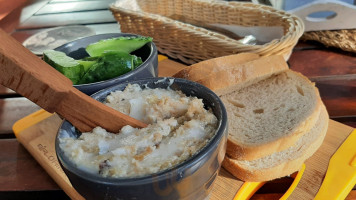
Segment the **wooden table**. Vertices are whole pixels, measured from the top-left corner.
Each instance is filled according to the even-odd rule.
[[[18,120],[40,108],[35,105],[31,102],[10,90],[0,86],[0,199],[69,199],[66,195],[16,139],[12,131],[12,125]],[[314,81],[319,89],[323,100],[326,105],[331,118],[335,120],[356,128],[356,59],[355,54],[344,52],[337,49],[327,48],[319,44],[311,42],[300,42],[295,48],[289,62],[290,68],[301,72]],[[49,12],[53,12],[50,6],[42,1],[27,1],[42,9],[37,10],[38,15],[30,12],[28,20],[18,21],[19,5],[24,5],[24,1],[15,1],[16,5],[7,5],[13,12],[4,13],[0,5],[0,28],[3,28],[19,41],[22,42],[31,34],[38,32],[45,26],[46,22],[44,15]],[[287,188],[292,180],[288,178],[283,178],[266,185],[251,199],[278,199]],[[170,62],[168,60],[160,62],[161,75],[165,75],[165,69],[174,67],[178,70],[182,65]],[[86,24],[95,28],[100,31],[100,25],[113,25],[117,24],[105,16],[99,24]],[[356,187],[346,199],[356,199]],[[36,19],[42,21],[42,25],[35,25]],[[53,16],[57,19],[61,18],[57,12]],[[1,5],[11,1],[0,0]],[[54,25],[63,25],[60,20]],[[87,14],[96,13],[88,9]],[[68,23],[75,23],[73,20]],[[101,2],[96,2],[99,6]],[[31,16],[35,18],[31,20]]]

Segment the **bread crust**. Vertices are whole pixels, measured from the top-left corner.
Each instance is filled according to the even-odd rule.
[[[176,73],[173,77],[178,78],[182,78],[187,79],[193,81],[197,81],[205,77],[209,76],[213,73],[217,72],[221,70],[225,70],[229,68],[235,67],[246,62],[248,62],[259,58],[259,54],[249,53],[239,53],[241,54],[237,54],[220,57],[207,60],[194,64]]]
[[[268,57],[263,57],[232,67],[222,67],[223,70],[213,73],[200,79],[195,81],[209,88],[219,95],[224,95],[259,81],[267,78],[271,76],[282,72],[288,70],[288,66],[284,60],[283,56],[277,55],[273,55]]]
[[[316,96],[315,108],[307,118],[300,123],[294,131],[279,138],[274,140],[267,143],[256,145],[250,145],[242,144],[230,137],[228,137],[227,146],[227,150],[226,152],[228,156],[234,159],[241,160],[254,160],[265,156],[273,153],[282,151],[294,145],[297,140],[312,129],[316,122],[318,118],[322,108],[323,104],[321,100],[319,92],[314,83],[313,83],[299,72],[293,72],[298,76],[302,78],[306,83],[312,85]]]
[[[301,166],[305,161],[307,159],[313,155],[322,144],[326,134],[327,133],[329,117],[324,106],[323,105],[323,110],[321,114],[327,115],[325,116],[326,121],[323,123],[323,127],[320,128],[320,132],[315,133],[321,135],[314,141],[302,152],[301,156],[295,159],[278,164],[272,167],[263,169],[255,170],[250,170],[239,165],[236,160],[226,155],[223,161],[222,166],[233,175],[237,178],[244,181],[258,182],[262,181],[266,181],[286,176],[291,174],[294,172],[299,170]]]

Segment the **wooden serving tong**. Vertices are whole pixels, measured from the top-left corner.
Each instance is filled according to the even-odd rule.
[[[13,38],[9,36],[5,32],[0,29],[0,84],[13,90],[32,101],[47,111],[52,113],[55,112],[73,124],[78,129],[83,132],[91,131],[94,127],[100,126],[111,132],[118,132],[123,126],[128,125],[136,127],[144,127],[147,125],[142,122],[115,110],[97,101],[81,92],[72,86],[72,82],[67,78],[29,51]]]

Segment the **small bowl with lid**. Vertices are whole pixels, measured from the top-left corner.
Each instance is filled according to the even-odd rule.
[[[75,189],[86,199],[195,199],[205,199],[209,197],[213,184],[217,177],[226,150],[227,130],[227,115],[223,104],[217,95],[207,88],[197,83],[183,79],[163,78],[147,78],[118,84],[100,91],[92,95],[93,98],[101,102],[105,101],[106,97],[115,91],[121,91],[125,89],[127,85],[137,84],[142,88],[159,88],[177,90],[181,91],[187,96],[193,96],[202,99],[203,105],[205,110],[209,110],[216,118],[216,127],[213,131],[213,135],[207,140],[204,146],[189,157],[183,161],[165,169],[159,171],[138,176],[122,177],[111,177],[103,176],[98,173],[90,172],[77,165],[72,162],[63,149],[61,142],[63,138],[70,137],[74,139],[78,138],[81,134],[68,122],[64,121],[60,127],[55,142],[56,153],[59,161],[64,171]]]

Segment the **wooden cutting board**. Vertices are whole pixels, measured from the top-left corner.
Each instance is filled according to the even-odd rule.
[[[52,115],[42,110],[16,122],[14,126],[14,131],[18,139],[48,173],[66,193],[69,196],[73,199],[83,199],[72,187],[69,181],[60,166],[56,157],[54,146],[55,136],[62,120],[56,115]],[[334,121],[330,119],[329,128],[323,144],[315,154],[311,158],[306,161],[306,168],[301,180],[289,199],[313,199],[321,185],[324,176],[326,172],[329,160],[336,150],[353,130],[353,128]],[[214,185],[210,200],[226,200],[233,199],[236,193],[242,186],[243,182],[235,178],[222,168]],[[166,59],[160,61],[159,66],[160,76],[170,76],[186,66]]]

